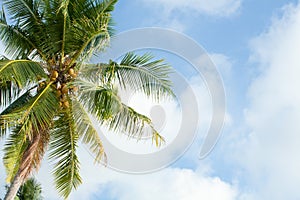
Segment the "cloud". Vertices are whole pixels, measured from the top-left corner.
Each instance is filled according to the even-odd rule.
[[[156,26],[168,28],[181,32],[185,32],[190,29],[195,29],[194,25],[195,25],[194,21],[197,20],[199,21],[199,15],[203,15],[211,17],[228,17],[236,15],[238,13],[242,3],[242,0],[142,0],[145,6],[150,9],[155,14],[148,18],[143,25],[148,26]],[[140,3],[140,1],[137,2]]]
[[[276,200],[289,199],[293,200],[300,198],[300,194],[298,188],[300,184],[300,159],[299,155],[300,145],[300,82],[299,76],[300,72],[300,6],[290,5],[284,7],[282,16],[275,18],[268,30],[253,40],[251,43],[253,53],[250,60],[259,64],[259,76],[254,79],[250,87],[248,95],[251,104],[245,110],[245,117],[248,129],[252,130],[245,141],[239,141],[239,159],[246,171],[246,176],[251,188],[257,191],[244,199],[253,199],[257,200],[270,199]]]
[[[166,170],[159,172],[155,174],[144,175],[143,177],[136,177],[130,182],[127,181],[127,179],[117,180],[115,183],[115,190],[112,196],[117,199],[121,200],[142,199],[147,200],[156,199],[171,200],[175,199],[180,200],[187,200],[185,199],[194,200],[204,199],[215,200],[233,200],[236,196],[236,192],[234,188],[230,185],[215,177],[206,177],[191,170],[185,169],[166,169]]]
[[[230,58],[223,54],[217,53],[211,53],[209,55],[212,61],[216,66],[223,79],[225,78],[226,79],[230,77],[231,77],[232,69],[232,62]]]
[[[81,159],[82,168],[81,173],[84,183],[75,191],[71,194],[70,199],[78,200],[83,199],[112,199],[125,200],[138,199],[149,200],[153,199],[170,200],[176,199],[177,200],[196,200],[200,199],[219,200],[234,200],[237,198],[238,192],[237,188],[233,185],[222,180],[216,176],[210,176],[206,169],[208,166],[202,163],[201,168],[198,170],[175,168],[169,168],[150,174],[135,175],[117,172],[113,170],[99,166],[93,164],[93,158],[86,154],[88,153],[82,148],[79,153],[81,156],[85,156],[83,161]],[[44,165],[41,170],[38,176],[38,180],[43,184],[43,196],[48,200],[55,200],[59,199],[52,183],[51,170],[49,165]]]
[[[241,4],[241,0],[217,0],[213,1],[207,0],[144,0],[146,4],[151,5],[151,6],[156,5],[163,9],[164,12],[168,15],[169,15],[173,12],[193,12],[214,16],[228,16],[234,14],[239,8]]]
[[[78,190],[73,192],[70,198],[75,200],[80,199],[105,198],[123,200],[139,199],[148,200],[154,199],[169,200],[187,200],[185,199],[194,200],[202,199],[217,200],[232,200],[236,199],[238,193],[236,188],[230,184],[223,181],[217,177],[211,177],[199,171],[195,171],[188,169],[168,168],[158,172],[150,174],[136,175],[121,173],[102,167],[98,167],[92,164],[92,161],[87,158],[83,164],[82,162],[82,175],[84,179],[84,184],[80,186]],[[53,190],[49,190],[50,185],[44,186],[51,183],[44,177],[47,176],[46,171],[40,173],[44,173],[39,179],[43,184],[44,192],[44,196],[47,200],[58,199],[57,193]]]

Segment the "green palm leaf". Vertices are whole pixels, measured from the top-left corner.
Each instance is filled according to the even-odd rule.
[[[80,88],[79,95],[79,99],[80,101],[89,112],[93,114],[99,118],[99,120],[104,120],[109,118],[112,114],[117,113],[122,105],[121,100],[117,93],[113,89],[106,85],[106,86],[97,85],[96,83],[89,82],[87,81],[79,80],[74,83],[74,84],[78,86]]]
[[[13,85],[11,81],[6,81],[8,82],[0,82],[0,105],[4,107],[4,108],[8,106],[11,102],[12,103],[15,98],[17,98],[20,93],[20,89]]]
[[[169,76],[171,69],[167,64],[162,61],[164,60],[160,60],[150,61],[154,58],[150,54],[146,54],[141,56],[136,55],[132,53],[128,53],[121,61],[119,65],[117,65],[117,74],[118,80],[123,88],[129,85],[134,89],[141,90],[150,97],[152,95],[155,99],[159,100],[159,97],[166,95],[172,95],[171,85],[171,81],[169,80]]]
[[[100,161],[104,160],[105,163],[106,161],[106,156],[104,150],[104,148],[101,140],[96,130],[93,125],[89,115],[82,105],[78,100],[74,99],[72,102],[73,108],[72,106],[74,118],[76,130],[78,133],[81,140],[88,146],[90,150],[95,156],[95,162],[99,163]]]
[[[4,0],[4,5],[8,11],[11,17],[11,18],[14,22],[18,22],[21,28],[25,29],[29,29],[33,27],[35,25],[37,25],[42,22],[41,18],[40,9],[41,1],[31,0]]]
[[[55,109],[58,105],[58,101],[49,84],[49,85],[32,97],[30,93],[25,93],[17,100],[3,111],[0,117],[1,132],[5,132],[11,128],[14,130],[5,146],[5,152],[4,161],[7,172],[7,181],[11,182],[13,177],[16,175],[17,171],[25,178],[32,172],[32,169],[37,169],[44,153],[48,140],[47,130],[51,123],[56,111]],[[22,105],[18,103],[26,103]]]
[[[169,79],[169,75],[172,69],[162,60],[153,60],[153,56],[146,54],[141,56],[131,53],[127,53],[119,64],[112,61],[108,64],[86,65],[82,68],[81,72],[82,72],[81,76],[86,79],[93,81],[102,80],[102,82],[117,81],[123,90],[128,87],[136,91],[140,91],[156,100],[158,100],[162,97],[173,95],[171,87],[171,82]]]
[[[27,135],[30,139],[32,136],[32,130],[46,130],[51,124],[57,110],[59,103],[57,98],[54,92],[52,91],[51,84],[48,84],[44,89],[39,92],[25,104],[17,109],[12,109],[11,112],[0,115],[0,124],[5,126],[0,129],[8,129],[12,127],[20,125],[23,128],[21,128]]]
[[[76,131],[74,118],[73,120],[72,116],[72,112],[70,108],[66,110],[62,111],[58,117],[54,122],[53,128],[51,132],[50,153],[50,159],[55,162],[55,166],[53,172],[55,179],[56,187],[59,192],[63,197],[67,198],[71,192],[73,188],[77,188],[81,183],[81,178],[79,174],[79,161],[76,154],[76,150],[79,137],[78,133]]]
[[[34,98],[33,97],[30,92],[29,90],[28,92],[26,92],[18,98],[6,108],[0,113],[0,138],[5,134],[8,132],[10,127],[16,125],[13,123],[9,123],[4,120],[3,119],[2,115],[6,115],[13,112],[14,110],[18,110],[19,109],[24,105],[28,103],[30,99]]]
[[[46,77],[46,74],[44,70],[39,63],[33,61],[27,60],[0,60],[0,83],[2,84],[7,82],[11,82],[21,89],[27,86],[28,84],[32,83],[36,83],[38,80],[38,78]]]
[[[101,50],[107,46],[113,31],[112,27],[110,11],[112,11],[117,0],[88,0],[86,1],[75,1],[70,4],[73,6],[69,6],[70,19],[73,25],[69,30],[66,40],[67,48],[69,52],[74,52],[75,49],[75,54],[71,62],[72,65],[78,58],[85,59],[89,57],[95,50]]]
[[[33,178],[30,178],[22,185],[18,191],[17,196],[19,199],[20,200],[43,200],[42,193],[42,188],[40,183],[38,183],[36,179],[32,177]]]
[[[93,83],[86,81],[79,80],[73,84],[75,84],[80,88],[80,92],[79,97],[80,101],[83,105],[91,114],[95,115],[101,124],[108,126],[110,130],[126,134],[130,137],[135,137],[139,139],[144,136],[150,136],[154,137],[160,141],[155,143],[160,145],[163,139],[153,127],[151,121],[148,117],[137,112],[130,107],[122,103],[121,99],[118,95],[116,90],[106,85],[106,87],[97,85]]]
[[[0,25],[0,36],[2,40],[6,46],[6,53],[10,55],[14,58],[26,58],[31,55],[31,56],[35,56],[39,54],[41,57],[45,57],[45,56],[39,47],[38,42],[33,36],[28,34],[30,31],[36,35],[41,35],[43,29],[41,15],[39,12],[41,3],[39,1],[25,0],[5,0],[4,4],[8,10],[11,17],[11,20],[15,23],[12,25],[8,25],[5,17],[4,10],[1,14]]]
[[[51,86],[50,82],[46,87],[42,88],[35,93],[29,90],[22,95],[3,111],[0,116],[1,134],[5,133],[9,131],[13,131],[8,138],[4,150],[5,154],[3,159],[7,174],[7,182],[10,183],[17,179],[19,181],[24,181],[34,170],[38,170],[49,140],[49,134],[48,130],[51,125],[59,104],[58,105],[58,100]]]

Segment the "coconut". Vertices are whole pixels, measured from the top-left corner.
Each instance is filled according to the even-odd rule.
[[[52,70],[51,78],[55,78],[55,80],[58,76],[59,75],[57,71],[55,69],[53,72]]]
[[[60,97],[62,94],[63,93],[59,90],[58,89],[56,93],[57,97]]]
[[[65,108],[69,108],[69,103],[70,102],[66,101],[64,102],[63,103],[63,107]]]
[[[73,68],[70,68],[68,71],[69,75],[71,75],[75,73]]]
[[[61,90],[63,94],[64,94],[68,93],[68,87],[65,85],[64,84]]]
[[[74,78],[78,77],[77,76],[77,74],[75,73],[73,74],[69,74]]]
[[[77,76],[77,75],[74,70],[75,69],[71,68],[68,70],[68,73],[71,77],[76,78]]]

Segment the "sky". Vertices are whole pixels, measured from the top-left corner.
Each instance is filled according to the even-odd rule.
[[[268,200],[299,200],[300,170],[300,158],[298,154],[300,147],[300,81],[298,77],[300,73],[300,2],[289,0],[264,1],[244,0],[132,0],[130,1],[119,1],[113,13],[116,34],[138,28],[153,27],[168,28],[191,38],[207,52],[222,78],[226,96],[226,116],[221,136],[212,151],[203,159],[199,159],[200,149],[211,121],[212,113],[212,102],[210,92],[202,77],[190,75],[187,71],[193,68],[190,63],[177,56],[157,49],[151,50],[156,57],[164,57],[175,69],[184,74],[188,85],[193,90],[198,108],[199,123],[193,142],[181,157],[162,169],[149,173],[138,174],[126,173],[106,167],[94,165],[92,156],[83,148],[79,150],[83,183],[78,189],[72,193],[70,199],[78,199],[133,200],[137,199],[184,200]],[[192,116],[183,116],[175,101],[161,102],[160,116],[164,115],[165,124],[159,127],[166,138],[168,147],[174,140],[178,123],[185,119],[192,119]],[[124,135],[104,134],[110,142],[127,152],[153,152],[160,151],[149,142],[138,142],[129,140]],[[59,199],[52,184],[51,165],[45,159],[37,177],[43,188],[43,196],[48,200]],[[127,102],[140,111],[151,116],[151,108],[156,104],[137,94],[133,94]],[[0,175],[0,184],[3,192],[5,174],[1,164]],[[117,154],[113,159],[129,162]],[[99,127],[100,132],[109,131]],[[189,92],[182,90],[183,96]],[[191,105],[183,100],[182,104]]]

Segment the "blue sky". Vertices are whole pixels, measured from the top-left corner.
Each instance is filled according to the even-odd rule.
[[[153,27],[169,28],[185,34],[198,42],[206,50],[217,67],[223,79],[226,93],[227,108],[225,125],[220,139],[211,154],[203,160],[198,159],[199,150],[203,140],[201,134],[205,132],[211,111],[209,96],[201,80],[196,79],[190,83],[197,93],[197,99],[203,120],[200,124],[198,137],[183,157],[173,164],[165,169],[151,174],[137,175],[125,174],[94,165],[91,157],[83,150],[79,153],[85,157],[81,160],[84,183],[77,191],[73,193],[70,199],[133,200],[131,199],[191,200],[195,199],[216,200],[300,200],[299,188],[300,180],[300,158],[298,154],[300,146],[300,91],[300,55],[300,2],[289,0],[264,1],[242,0],[220,0],[216,1],[202,0],[131,0],[133,1],[119,1],[113,13],[117,33],[136,28]],[[38,177],[39,181],[43,184],[45,199],[58,199],[52,185],[47,162],[45,162]],[[165,57],[167,61],[177,67],[188,64],[180,59],[154,50],[155,55],[159,57]],[[4,173],[0,170],[1,185],[3,185]],[[124,143],[130,143],[125,138]]]

